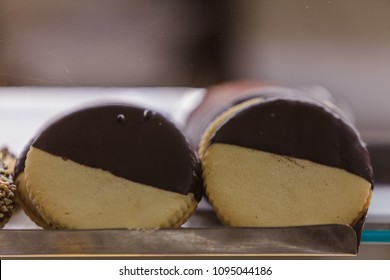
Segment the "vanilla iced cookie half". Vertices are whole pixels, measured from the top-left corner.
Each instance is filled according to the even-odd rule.
[[[25,169],[25,163],[28,151],[29,151],[31,143],[29,143],[23,150],[17,160],[15,168],[14,176],[15,184],[17,185],[16,200],[26,215],[37,225],[48,230],[51,226],[44,220],[36,209],[31,200],[27,188],[24,169]]]
[[[203,135],[199,148],[200,157],[203,161],[203,177],[207,196],[221,221],[226,225],[237,226],[275,227],[326,224],[347,224],[353,226],[360,226],[366,215],[373,189],[373,176],[369,154],[356,129],[348,122],[342,119],[334,110],[319,102],[306,98],[297,98],[293,96],[279,96],[265,95],[246,99],[236,103],[230,108],[219,114],[210,124]]]
[[[157,112],[123,104],[113,104],[90,107],[69,114],[56,121],[43,130],[33,142],[27,154],[24,172],[27,191],[35,210],[50,227],[69,229],[102,229],[113,228],[148,229],[172,227],[180,226],[192,214],[201,198],[203,191],[200,162],[184,136],[173,123]]]

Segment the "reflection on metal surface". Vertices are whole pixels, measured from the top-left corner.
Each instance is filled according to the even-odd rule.
[[[103,256],[225,256],[233,255],[252,256],[337,256],[356,255],[358,250],[355,231],[348,226],[340,225],[319,225],[312,226],[277,228],[213,228],[195,229],[191,228],[171,229],[165,229],[150,231],[122,230],[56,231],[6,230],[0,231],[0,255],[6,257],[19,256],[23,257],[34,256],[38,257],[51,256],[63,257],[92,256],[96,257]]]

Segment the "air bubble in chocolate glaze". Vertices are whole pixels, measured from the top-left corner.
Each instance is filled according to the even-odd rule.
[[[153,118],[154,112],[149,110],[144,110],[143,117],[144,115],[144,121],[148,121],[151,120],[152,116]]]
[[[118,114],[117,117],[117,122],[120,123],[124,123],[125,121],[126,120],[124,115],[122,114]]]

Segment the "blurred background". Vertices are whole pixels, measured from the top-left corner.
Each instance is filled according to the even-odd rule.
[[[144,0],[0,0],[0,85],[4,87],[17,86],[85,86],[128,87],[171,86],[202,87],[228,80],[243,79],[255,79],[288,86],[305,85],[319,85],[346,101],[354,112],[356,125],[367,141],[389,141],[390,135],[390,0],[342,0],[325,1],[303,0],[230,0],[222,1],[208,0],[168,1]]]

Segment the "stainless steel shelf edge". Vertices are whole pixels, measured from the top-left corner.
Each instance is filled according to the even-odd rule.
[[[275,228],[188,228],[149,230],[145,231],[137,230],[58,230],[54,231],[34,230],[0,230],[0,257],[81,257],[90,256],[94,257],[105,256],[115,257],[128,256],[142,257],[146,256],[227,256],[232,255],[255,256],[345,256],[356,255],[358,250],[357,240],[355,232],[351,227],[343,225],[320,225],[316,226],[310,226]]]

